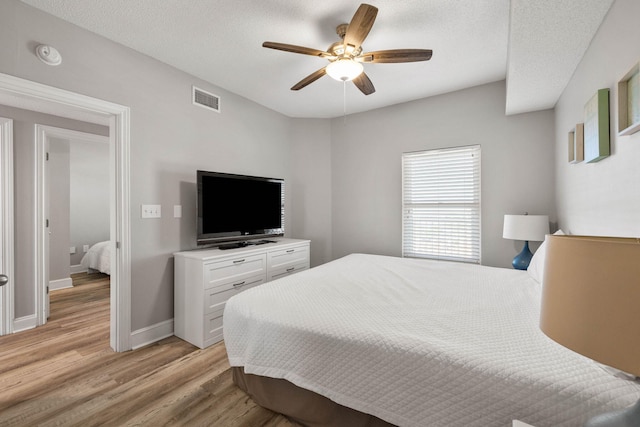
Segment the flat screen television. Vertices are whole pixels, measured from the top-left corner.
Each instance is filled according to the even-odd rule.
[[[230,174],[197,170],[197,245],[204,245],[227,242],[236,242],[275,236],[282,236],[284,232],[284,179]]]

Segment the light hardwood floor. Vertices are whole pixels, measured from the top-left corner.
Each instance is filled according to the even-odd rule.
[[[0,426],[119,426],[139,425],[148,426],[258,426],[281,427],[295,425],[282,416],[258,406],[243,392],[233,384],[223,342],[202,350],[175,337],[171,337],[137,350],[123,353],[114,353],[109,346],[109,276],[99,275],[90,278],[74,277],[76,287],[51,292],[51,317],[46,325],[32,330],[0,337]]]

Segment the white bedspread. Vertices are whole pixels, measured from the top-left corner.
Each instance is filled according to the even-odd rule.
[[[544,336],[538,329],[539,289],[526,272],[453,263],[354,254],[327,264],[246,291],[230,299],[224,312],[224,338],[231,366],[244,366],[247,373],[284,379],[345,405],[401,426],[448,426],[509,427],[513,418],[538,426],[576,426],[595,414],[628,406],[640,398],[639,384],[612,377],[590,360],[568,350]]]
[[[90,268],[106,274],[110,274],[111,257],[110,254],[110,241],[105,241],[94,244],[84,256],[81,261],[81,265],[85,268]]]

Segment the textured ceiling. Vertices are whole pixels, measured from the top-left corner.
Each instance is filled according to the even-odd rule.
[[[507,112],[520,112],[552,107],[569,79],[613,0],[376,0],[369,2],[379,8],[376,21],[363,46],[365,50],[408,48],[433,49],[433,58],[427,62],[399,64],[365,64],[365,69],[376,88],[375,94],[364,96],[349,82],[346,87],[346,113],[360,112],[504,79],[508,75]],[[304,77],[327,64],[325,59],[261,48],[262,41],[276,41],[324,50],[338,39],[334,27],[350,20],[361,1],[327,0],[320,2],[293,0],[254,1],[250,0],[21,0],[26,3],[143,53],[288,116],[325,118],[341,116],[344,111],[342,84],[326,76],[296,93],[289,88]]]
[[[531,111],[532,107],[539,109],[553,108],[559,96],[564,89],[614,0],[511,0],[511,15],[507,77],[508,86],[506,109],[507,114],[512,114]]]

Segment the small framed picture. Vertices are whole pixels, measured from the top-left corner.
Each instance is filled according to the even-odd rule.
[[[636,64],[618,83],[618,134],[621,136],[630,135],[640,130],[640,64]]]
[[[609,108],[609,88],[598,90],[596,94],[586,103],[584,110],[584,160],[589,163],[597,162],[609,156],[610,154],[610,131]]]
[[[573,130],[569,132],[568,139],[568,159],[569,163],[578,163],[584,161],[584,124],[579,122]]]

